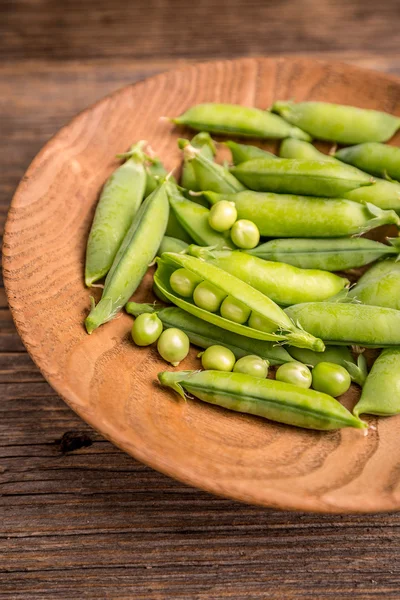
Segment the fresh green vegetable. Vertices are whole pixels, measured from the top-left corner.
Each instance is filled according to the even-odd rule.
[[[360,399],[356,405],[353,412],[356,416],[365,413],[381,416],[388,416],[400,413],[400,347],[396,347],[382,351],[375,362],[367,379]]]
[[[158,317],[156,313],[153,314],[143,313],[136,318],[131,332],[133,341],[139,346],[146,346],[150,345],[156,341],[162,333],[163,327],[161,320]]]
[[[330,395],[333,397],[339,396],[347,392],[351,384],[351,379],[347,370],[343,367],[334,363],[324,362],[319,362],[314,368],[312,372],[312,387],[316,390]]]
[[[244,219],[239,219],[233,224],[231,231],[231,238],[234,244],[238,247],[242,249],[251,249],[257,246],[259,242],[260,238],[260,233],[255,223],[251,221]]]
[[[296,361],[292,361],[284,364],[279,367],[276,372],[275,376],[277,381],[280,381],[304,388],[310,388],[312,380],[312,376],[310,371],[308,367],[301,363]]]
[[[263,379],[267,377],[268,375],[269,362],[255,355],[249,355],[241,358],[234,364],[233,372],[238,373],[246,374],[254,377],[258,377]]]
[[[185,359],[189,352],[190,344],[188,336],[182,331],[176,328],[171,328],[164,330],[158,339],[157,349],[161,357],[175,367],[178,366],[181,361]]]
[[[202,367],[207,370],[227,371],[226,372],[232,371],[235,363],[235,355],[230,349],[220,345],[214,345],[209,347],[198,355],[201,359]]]

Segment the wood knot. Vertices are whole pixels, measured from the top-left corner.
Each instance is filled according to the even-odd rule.
[[[83,447],[87,447],[92,446],[93,442],[89,435],[83,432],[79,431],[69,431],[65,432],[61,439],[56,440],[55,443],[60,445],[60,451],[63,453],[71,452],[79,449]]]

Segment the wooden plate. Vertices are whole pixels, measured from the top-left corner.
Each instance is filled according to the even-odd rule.
[[[391,510],[400,508],[400,418],[373,419],[377,429],[364,438],[360,431],[348,429],[329,433],[306,431],[232,413],[192,400],[185,402],[156,384],[156,374],[167,367],[154,349],[136,349],[128,337],[132,320],[125,314],[88,336],[82,325],[89,308],[89,292],[83,285],[83,269],[86,240],[98,195],[104,180],[118,164],[113,157],[139,138],[148,140],[170,170],[178,165],[180,157],[175,140],[183,133],[160,119],[161,115],[178,115],[195,102],[224,101],[268,108],[275,99],[311,99],[345,103],[400,114],[400,82],[392,77],[340,64],[292,58],[272,59],[258,58],[200,64],[165,73],[120,90],[80,114],[45,146],[30,166],[13,199],[8,218],[4,243],[4,277],[9,301],[17,328],[30,354],[52,386],[81,417],[119,447],[150,466],[196,487],[244,501],[273,507],[330,512]],[[149,276],[136,296],[139,300],[152,299]],[[181,366],[186,369],[198,367],[195,348]],[[358,392],[355,386],[344,400],[347,405],[353,404]]]

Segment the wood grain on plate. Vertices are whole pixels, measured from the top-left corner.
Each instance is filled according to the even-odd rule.
[[[4,248],[4,274],[11,308],[21,337],[46,378],[78,414],[115,443],[140,460],[172,476],[213,492],[262,505],[331,512],[399,509],[398,450],[399,418],[382,419],[366,439],[358,430],[325,433],[304,431],[229,412],[194,401],[183,402],[156,384],[156,373],[166,367],[154,351],[135,348],[129,341],[130,318],[125,314],[88,337],[81,325],[89,307],[89,292],[83,286],[82,273],[86,238],[101,184],[117,164],[113,157],[136,139],[147,138],[170,170],[180,163],[175,139],[182,134],[158,117],[179,114],[193,103],[211,100],[237,102],[266,108],[275,98],[317,99],[347,103],[399,113],[399,83],[393,78],[339,64],[297,59],[248,59],[201,64],[163,74],[123,89],[85,111],[57,135],[34,160],[15,195],[7,221]],[[149,277],[136,295],[139,300],[149,297]],[[181,368],[195,367],[194,350]]]

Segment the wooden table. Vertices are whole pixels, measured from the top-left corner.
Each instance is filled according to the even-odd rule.
[[[400,519],[397,515],[331,516],[285,513],[246,506],[191,489],[141,465],[109,444],[71,412],[45,381],[25,351],[12,323],[3,286],[0,291],[0,598],[100,598],[246,600],[264,598],[287,600],[305,598],[400,598]],[[400,74],[398,0],[381,1],[378,6],[363,0],[283,0],[279,3],[230,0],[221,3],[150,0],[128,1],[85,0],[53,1],[39,0],[0,0],[0,227],[2,231],[12,193],[33,156],[48,139],[79,110],[117,88],[187,61],[243,55],[297,53],[340,60]]]

